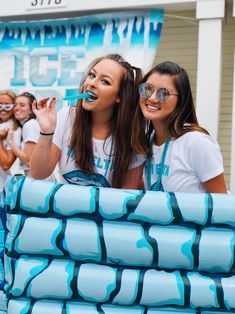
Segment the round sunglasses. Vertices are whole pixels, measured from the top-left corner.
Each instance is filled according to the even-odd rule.
[[[0,110],[2,110],[9,111],[13,109],[14,105],[15,104],[0,104]]]
[[[139,85],[139,95],[147,99],[148,98],[149,98],[154,94],[155,90],[154,86],[151,84],[146,82]],[[167,101],[172,95],[178,96],[178,94],[171,92],[169,89],[165,88],[159,88],[156,92],[156,99],[161,103],[163,103]]]

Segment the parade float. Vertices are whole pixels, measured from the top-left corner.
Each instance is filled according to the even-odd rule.
[[[1,229],[3,263],[5,270],[1,266],[1,290],[0,299],[1,313],[16,314],[91,314],[102,313],[107,314],[128,313],[132,314],[177,313],[235,313],[235,262],[234,258],[235,242],[235,194],[175,193],[75,186],[35,180],[23,176],[19,178],[11,177],[6,183],[1,205],[2,224]]]

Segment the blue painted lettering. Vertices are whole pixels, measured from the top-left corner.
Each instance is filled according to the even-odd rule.
[[[12,79],[11,80],[11,85],[16,86],[24,86],[26,82],[25,78],[24,77],[24,61],[25,55],[26,57],[28,53],[28,49],[24,48],[18,48],[18,49],[12,52],[13,53],[14,61],[14,74]]]

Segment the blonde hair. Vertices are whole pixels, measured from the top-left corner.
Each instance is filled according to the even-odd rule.
[[[13,92],[9,90],[1,90],[0,93],[0,95],[6,95],[11,98],[11,99],[13,102],[14,103],[16,98],[16,94]]]
[[[1,90],[0,92],[0,96],[3,95],[5,95],[9,97],[10,99],[11,97],[12,103],[15,103],[16,95],[13,91],[9,90]],[[13,129],[16,130],[19,126],[19,125],[14,117],[14,115],[12,116],[13,122]]]

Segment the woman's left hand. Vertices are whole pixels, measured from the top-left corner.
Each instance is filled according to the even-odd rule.
[[[13,129],[9,129],[8,132],[7,136],[7,140],[9,144],[13,142],[13,136],[14,132]]]

